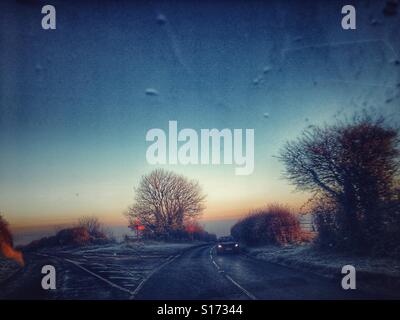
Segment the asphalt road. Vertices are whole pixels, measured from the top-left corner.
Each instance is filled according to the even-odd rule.
[[[131,299],[180,300],[203,299],[217,300],[222,299],[362,299],[380,298],[355,290],[342,290],[339,280],[334,281],[304,272],[248,257],[244,254],[216,256],[211,246],[206,245],[189,249],[180,254],[168,256],[147,256],[133,257],[127,254],[119,256],[94,253],[83,256],[73,256],[67,253],[58,254],[57,256],[29,255],[27,266],[6,283],[1,284],[0,299]],[[57,268],[57,290],[45,291],[41,289],[41,265],[52,264]],[[155,260],[149,264],[146,259]]]
[[[159,272],[153,275],[143,286],[135,298],[140,299],[177,299],[181,300],[192,299],[289,299],[372,299],[370,295],[356,290],[350,291],[342,289],[339,281],[332,281],[315,275],[248,257],[242,254],[236,255],[216,255],[210,247],[202,247],[192,249],[168,264]]]

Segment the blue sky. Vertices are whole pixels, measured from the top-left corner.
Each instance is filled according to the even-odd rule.
[[[97,214],[109,223],[125,223],[122,213],[132,202],[135,187],[142,175],[155,168],[146,163],[146,132],[153,127],[167,129],[169,120],[177,120],[179,128],[255,128],[255,172],[250,176],[235,176],[233,166],[165,166],[200,181],[209,198],[204,220],[238,217],[251,209],[273,201],[299,206],[308,195],[293,192],[294,188],[281,178],[282,166],[274,156],[286,140],[295,138],[307,125],[332,122],[335,115],[351,114],[363,108],[375,107],[382,114],[397,120],[399,104],[400,67],[394,62],[399,59],[400,44],[398,40],[399,16],[385,17],[379,2],[353,1],[357,9],[357,30],[345,31],[340,27],[342,1],[307,1],[232,2],[224,1],[196,3],[188,1],[131,3],[127,1],[82,2],[74,1],[51,1],[57,11],[57,30],[47,31],[41,29],[41,6],[24,1],[1,2],[0,62],[0,208],[10,222],[16,225],[32,225],[66,223],[83,214]],[[158,95],[151,96],[144,94],[147,88],[157,89]],[[165,16],[164,25],[156,19]]]

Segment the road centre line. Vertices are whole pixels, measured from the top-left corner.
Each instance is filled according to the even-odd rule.
[[[210,252],[210,258],[212,262],[218,271],[227,279],[238,288],[248,297],[252,300],[257,300],[257,299],[254,295],[244,288],[225,272],[215,261],[213,257],[212,252],[215,247],[211,247]]]

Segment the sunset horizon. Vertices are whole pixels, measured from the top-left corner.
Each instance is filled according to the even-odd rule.
[[[223,317],[250,319],[255,300],[400,300],[400,0],[301,0],[218,0],[212,1],[50,0],[0,0],[0,284],[0,300],[100,300],[126,300],[131,315],[148,307],[146,319]],[[269,307],[260,303],[259,315],[268,313]]]

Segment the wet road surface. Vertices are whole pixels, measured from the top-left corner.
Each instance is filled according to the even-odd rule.
[[[242,254],[236,255],[216,255],[210,247],[202,247],[193,249],[171,262],[160,272],[153,275],[144,285],[135,299],[263,299],[365,299],[372,298],[370,295],[356,291],[347,291],[342,289],[339,281],[333,281],[312,274],[302,272],[289,268],[248,257]]]
[[[106,251],[88,251],[83,255],[76,255],[66,252],[58,253],[57,256],[44,254],[28,256],[28,265],[6,283],[1,284],[0,299],[152,299],[186,300],[197,299],[208,299],[212,300],[227,299],[329,299],[363,299],[380,298],[357,290],[343,290],[340,285],[340,280],[333,281],[313,274],[255,259],[242,254],[216,255],[211,245],[202,245],[173,254],[163,255],[158,253],[142,255],[133,255],[129,252],[110,253]],[[57,271],[57,289],[49,291],[41,289],[41,267],[46,264],[53,264]]]

